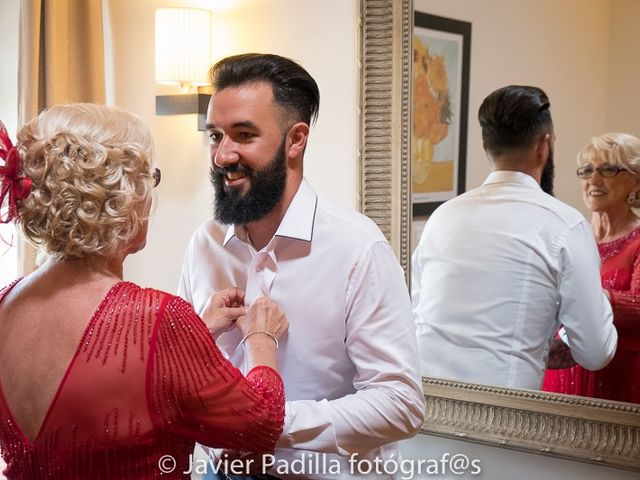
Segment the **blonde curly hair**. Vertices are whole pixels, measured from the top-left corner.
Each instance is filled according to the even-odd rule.
[[[48,255],[57,259],[96,256],[112,258],[119,254],[132,242],[148,218],[154,181],[152,172],[153,144],[149,129],[141,119],[122,108],[79,103],[55,106],[42,112],[19,130],[17,137],[24,172],[33,182],[31,194],[20,205],[18,222],[27,238]]]
[[[594,163],[597,158],[606,163],[618,166],[637,174],[640,174],[640,139],[628,133],[607,133],[598,136],[592,137],[590,142],[577,154],[577,162],[579,166],[589,163]]]
[[[593,137],[590,142],[577,154],[577,163],[579,167],[588,163],[595,163],[596,158],[605,163],[618,166],[636,175],[640,175],[640,139],[628,133],[608,133]],[[633,201],[629,201],[629,205],[632,211],[635,215],[640,217],[640,195],[633,195]]]

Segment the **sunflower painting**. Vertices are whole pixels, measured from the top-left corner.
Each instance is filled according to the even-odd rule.
[[[417,12],[413,41],[412,130],[411,141],[412,159],[411,170],[413,203],[425,203],[442,202],[458,194],[464,187],[464,159],[461,150],[461,130],[464,125],[464,141],[466,150],[466,104],[467,98],[463,96],[463,64],[464,36],[455,33],[424,27],[420,24]],[[420,14],[429,19],[440,19],[429,15]],[[459,188],[461,174],[463,186]],[[461,120],[463,113],[465,117],[463,123]]]

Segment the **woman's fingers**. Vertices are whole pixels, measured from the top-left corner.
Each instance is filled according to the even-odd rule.
[[[264,331],[274,335],[277,339],[288,330],[288,322],[284,314],[277,306],[274,302],[262,296],[254,302],[247,310],[246,316],[238,320],[238,325],[244,335],[257,331]]]

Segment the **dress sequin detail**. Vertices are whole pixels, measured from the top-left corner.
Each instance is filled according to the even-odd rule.
[[[256,452],[272,452],[281,432],[284,418],[284,390],[279,374],[268,367],[253,368],[245,377],[223,357],[213,341],[206,327],[188,304],[179,298],[156,290],[141,288],[132,283],[121,282],[110,290],[87,325],[72,364],[38,436],[31,442],[16,423],[0,388],[0,445],[7,467],[5,474],[8,479],[157,479],[189,478],[181,473],[189,469],[188,461],[195,441],[206,445]],[[158,460],[164,455],[171,455],[177,462],[173,472],[163,474],[158,467]],[[0,302],[13,284],[0,292]]]
[[[640,226],[627,235],[614,241],[599,244],[598,247],[602,262],[601,269],[602,285],[610,294],[614,317],[614,321],[618,334],[618,346],[613,360],[604,368],[595,372],[576,366],[561,370],[547,370],[543,390],[635,403],[640,403]]]

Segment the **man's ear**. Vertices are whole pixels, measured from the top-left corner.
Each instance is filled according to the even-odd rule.
[[[301,157],[305,149],[309,132],[309,126],[303,122],[298,122],[291,127],[288,135],[290,143],[288,148],[287,155],[290,158],[296,158]]]
[[[551,134],[547,133],[540,136],[538,141],[536,145],[536,152],[538,159],[542,161],[542,160],[546,161],[551,151]]]

